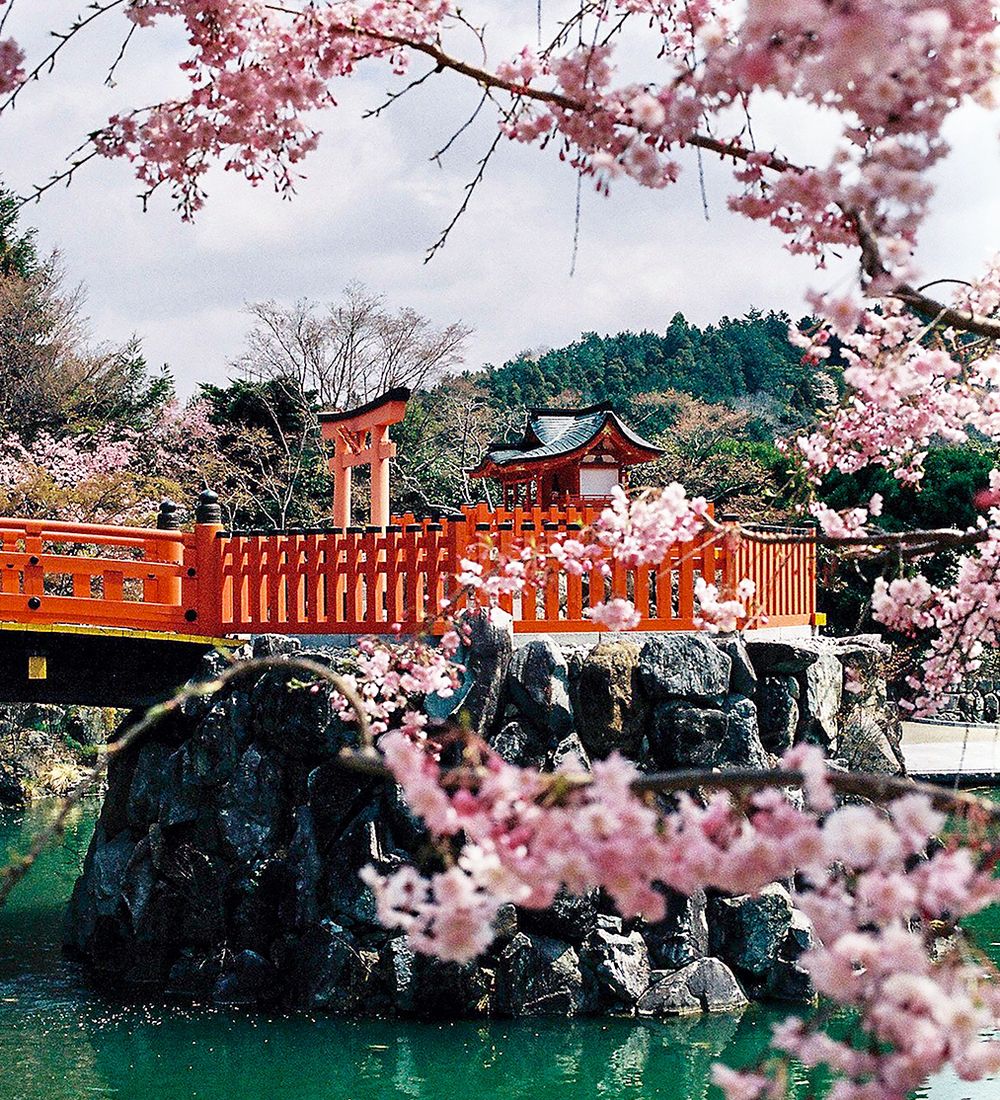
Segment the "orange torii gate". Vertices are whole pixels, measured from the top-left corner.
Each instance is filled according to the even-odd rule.
[[[389,436],[389,427],[403,420],[411,393],[407,388],[395,388],[355,409],[343,411],[326,411],[318,414],[323,438],[334,443],[334,453],[329,462],[334,484],[333,522],[335,527],[345,529],[351,526],[352,488],[352,469],[356,466],[369,465],[371,475],[371,502],[369,524],[378,527],[388,527],[390,518],[389,478],[390,460],[396,456],[396,448]]]

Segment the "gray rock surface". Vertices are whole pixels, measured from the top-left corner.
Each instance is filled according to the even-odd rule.
[[[501,728],[487,739],[490,746],[500,755],[511,763],[521,766],[543,767],[546,758],[549,739],[548,735],[536,729],[524,721],[515,719],[503,724]]]
[[[844,677],[842,664],[834,653],[823,652],[815,663],[809,666],[802,675],[800,740],[803,736],[827,748],[836,745],[839,729],[839,718],[842,706],[843,682]]]
[[[686,1015],[703,1012],[737,1012],[746,1007],[748,1000],[731,970],[720,959],[706,958],[691,963],[677,971],[653,971],[650,986],[637,1002],[637,1011],[640,1015],[657,1016]]]
[[[616,749],[627,755],[635,755],[640,744],[647,708],[639,686],[638,666],[640,649],[636,643],[626,640],[602,641],[590,651],[583,660],[573,686],[574,707],[577,731],[584,747],[591,757],[603,758]]]
[[[713,641],[730,659],[731,663],[730,693],[754,698],[758,677],[750,660],[746,645],[738,634],[714,636]]]
[[[820,658],[821,644],[811,638],[793,641],[778,641],[755,639],[747,642],[747,651],[751,662],[758,676],[772,676],[795,675],[803,672]]]
[[[597,1012],[665,1014],[738,1009],[749,996],[804,1003],[813,993],[800,959],[813,933],[782,887],[769,887],[757,898],[683,897],[666,890],[666,918],[654,924],[623,918],[600,891],[580,899],[562,891],[545,911],[503,906],[494,923],[495,940],[479,959],[461,966],[421,956],[378,922],[373,897],[357,873],[368,864],[385,871],[426,858],[429,838],[394,782],[342,769],[336,754],[355,737],[320,694],[302,689],[288,669],[274,668],[215,697],[195,698],[141,743],[112,760],[105,804],[68,911],[65,943],[95,976],[121,990],[310,1009],[345,1015],[395,1014],[428,1016],[563,1015]],[[458,709],[479,698],[469,716],[495,750],[514,763],[546,769],[589,766],[588,756],[622,751],[642,768],[762,766],[794,736],[824,738],[835,728],[838,748],[852,764],[898,771],[898,726],[886,694],[884,649],[868,640],[742,644],[738,639],[661,635],[641,644],[625,638],[563,653],[551,639],[535,640],[510,656],[509,634],[493,623],[472,642],[484,691],[469,683]],[[285,654],[284,639],[261,639],[245,649]],[[842,670],[860,690],[836,697],[836,672]],[[322,657],[341,666],[352,658],[343,652]],[[218,672],[215,658],[205,661],[204,677]]]
[[[513,1016],[578,1015],[585,1008],[586,999],[579,957],[573,947],[558,940],[538,935],[519,933],[502,949],[499,959],[500,965],[497,977],[497,1002],[502,1014]]]
[[[513,652],[513,624],[510,615],[498,609],[494,609],[489,613],[484,612],[471,619],[469,644],[461,657],[471,684],[459,707],[467,715],[470,727],[482,736],[486,735],[496,719]]]
[[[709,900],[709,945],[711,953],[721,958],[738,972],[759,979],[766,975],[778,957],[791,929],[793,906],[787,890],[782,885],[772,884],[764,888],[758,896],[714,897]]]
[[[651,757],[659,768],[730,766],[765,767],[767,762],[757,727],[757,713],[752,701],[740,696],[726,696],[719,708],[678,700],[667,701],[655,707],[648,735]]]
[[[700,700],[719,700],[729,692],[732,663],[728,655],[704,635],[664,634],[651,637],[645,642],[640,653],[638,668],[639,679],[647,695],[653,700],[662,700],[668,697],[683,697]]]
[[[704,891],[700,890],[689,897],[667,888],[666,893],[666,914],[663,920],[648,925],[644,931],[652,965],[658,969],[678,969],[699,958],[707,957],[709,951],[707,913],[707,901]]]
[[[559,740],[572,730],[573,720],[568,685],[568,667],[562,652],[550,638],[545,637],[531,641],[515,650],[511,659],[507,682],[510,698],[523,715],[532,725]]]
[[[758,702],[761,740],[766,750],[779,755],[792,746],[799,726],[799,705],[800,687],[796,678],[788,674],[761,677],[757,694]]]
[[[649,985],[650,965],[646,942],[638,931],[623,935],[596,929],[581,948],[581,964],[593,972],[602,1002],[626,1010],[632,1009]]]

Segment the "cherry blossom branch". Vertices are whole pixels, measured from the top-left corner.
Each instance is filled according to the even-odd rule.
[[[874,802],[892,801],[910,794],[925,794],[939,810],[959,814],[975,811],[991,822],[1000,823],[1000,804],[988,798],[926,782],[881,773],[827,770],[824,778],[837,794],[866,798]],[[686,769],[646,775],[632,783],[631,788],[636,794],[657,793],[675,793],[702,788],[734,792],[763,790],[778,787],[801,787],[811,778],[799,769],[778,768],[770,769],[728,768],[716,771],[708,769]]]
[[[449,54],[435,43],[410,40],[400,36],[359,30],[345,25],[334,28],[337,33],[362,35],[423,53],[435,61],[435,72],[448,70],[470,78],[486,89],[501,90],[519,98],[558,107],[564,110],[585,114],[592,113],[592,109],[582,101],[562,93],[526,84],[520,84]],[[916,312],[934,317],[934,323],[1000,340],[1000,318],[989,317],[947,306],[907,283],[898,283],[885,293],[902,301]],[[695,131],[680,143],[743,162],[751,161],[776,173],[803,173],[807,170],[773,153],[762,155],[733,141],[725,141]],[[861,269],[871,283],[889,276],[877,241],[862,213],[842,204],[845,217],[853,224],[861,251]],[[443,242],[443,238],[427,253],[430,258]],[[641,125],[632,122],[632,127],[639,133],[646,132]]]
[[[921,287],[914,287],[906,283],[898,283],[888,292],[890,296],[898,299],[920,315],[930,317],[934,326],[948,327],[1000,341],[1000,318],[978,314],[972,310],[961,310],[944,304],[925,293],[925,287],[947,281],[962,281],[938,279]],[[861,249],[861,269],[870,281],[884,280],[890,276],[883,261],[877,241],[861,212],[844,209],[853,222]]]
[[[824,774],[826,782],[838,794],[863,798],[880,803],[915,794],[926,795],[938,810],[955,814],[976,813],[989,822],[1000,823],[1000,804],[988,798],[926,782],[880,773],[827,769]],[[697,790],[723,790],[736,793],[782,788],[801,788],[814,778],[802,770],[791,768],[754,769],[750,768],[687,768],[647,774],[631,782],[630,789],[637,795],[682,793]],[[376,778],[393,779],[394,775],[376,749],[356,750],[344,748],[336,759],[344,769]],[[442,778],[442,786],[451,789],[475,790],[488,773],[484,767],[460,766],[448,771]],[[594,781],[591,773],[560,773],[550,776],[553,790],[547,797],[561,798],[568,792],[588,788]]]

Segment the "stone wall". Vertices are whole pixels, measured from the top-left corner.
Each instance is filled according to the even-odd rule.
[[[939,710],[935,712],[935,718],[951,721],[971,723],[1000,723],[1000,679],[984,679],[963,682],[955,691],[942,693],[943,702]]]
[[[270,1003],[339,1013],[444,1016],[622,1014],[665,1015],[739,1009],[749,997],[804,1001],[813,995],[796,958],[810,942],[811,927],[780,884],[755,897],[668,895],[668,916],[656,925],[622,920],[600,892],[584,898],[561,896],[549,911],[502,911],[495,946],[475,964],[460,966],[420,957],[377,925],[372,899],[356,874],[368,862],[388,869],[420,852],[426,837],[393,785],[339,769],[334,756],[354,738],[321,695],[301,690],[287,674],[273,669],[215,699],[200,699],[112,766],[106,802],[66,919],[66,945],[98,979],[122,988],[239,1003]],[[898,723],[886,702],[881,649],[875,640],[787,643],[677,635],[612,638],[591,647],[564,649],[548,638],[515,649],[505,625],[481,620],[465,660],[471,672],[459,700],[477,729],[508,759],[550,769],[571,758],[582,766],[617,749],[648,770],[685,766],[767,766],[786,745],[803,738],[819,741],[846,765],[898,770]],[[256,653],[274,651],[275,640],[258,639]],[[430,710],[455,705],[431,699]]]

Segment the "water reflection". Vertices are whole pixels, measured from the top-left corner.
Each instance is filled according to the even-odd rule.
[[[0,916],[0,1100],[78,1100],[87,1096],[154,1097],[158,1100],[378,1100],[398,1096],[416,1100],[451,1100],[458,1092],[474,1100],[580,1100],[591,1097],[636,1100],[661,1096],[673,1100],[719,1100],[707,1083],[711,1064],[721,1057],[732,1064],[748,1064],[766,1047],[770,1023],[785,1014],[753,1006],[741,1016],[695,1017],[673,1021],[612,1020],[419,1023],[254,1015],[205,1007],[122,1006],[96,996],[57,950],[62,912],[91,818],[75,823],[69,850],[50,853]],[[997,1096],[996,1082],[971,1086],[943,1077],[924,1093],[931,1100],[984,1099]],[[17,819],[0,820],[0,848],[14,844],[30,830]],[[797,1092],[803,1100],[823,1082],[801,1078]]]

